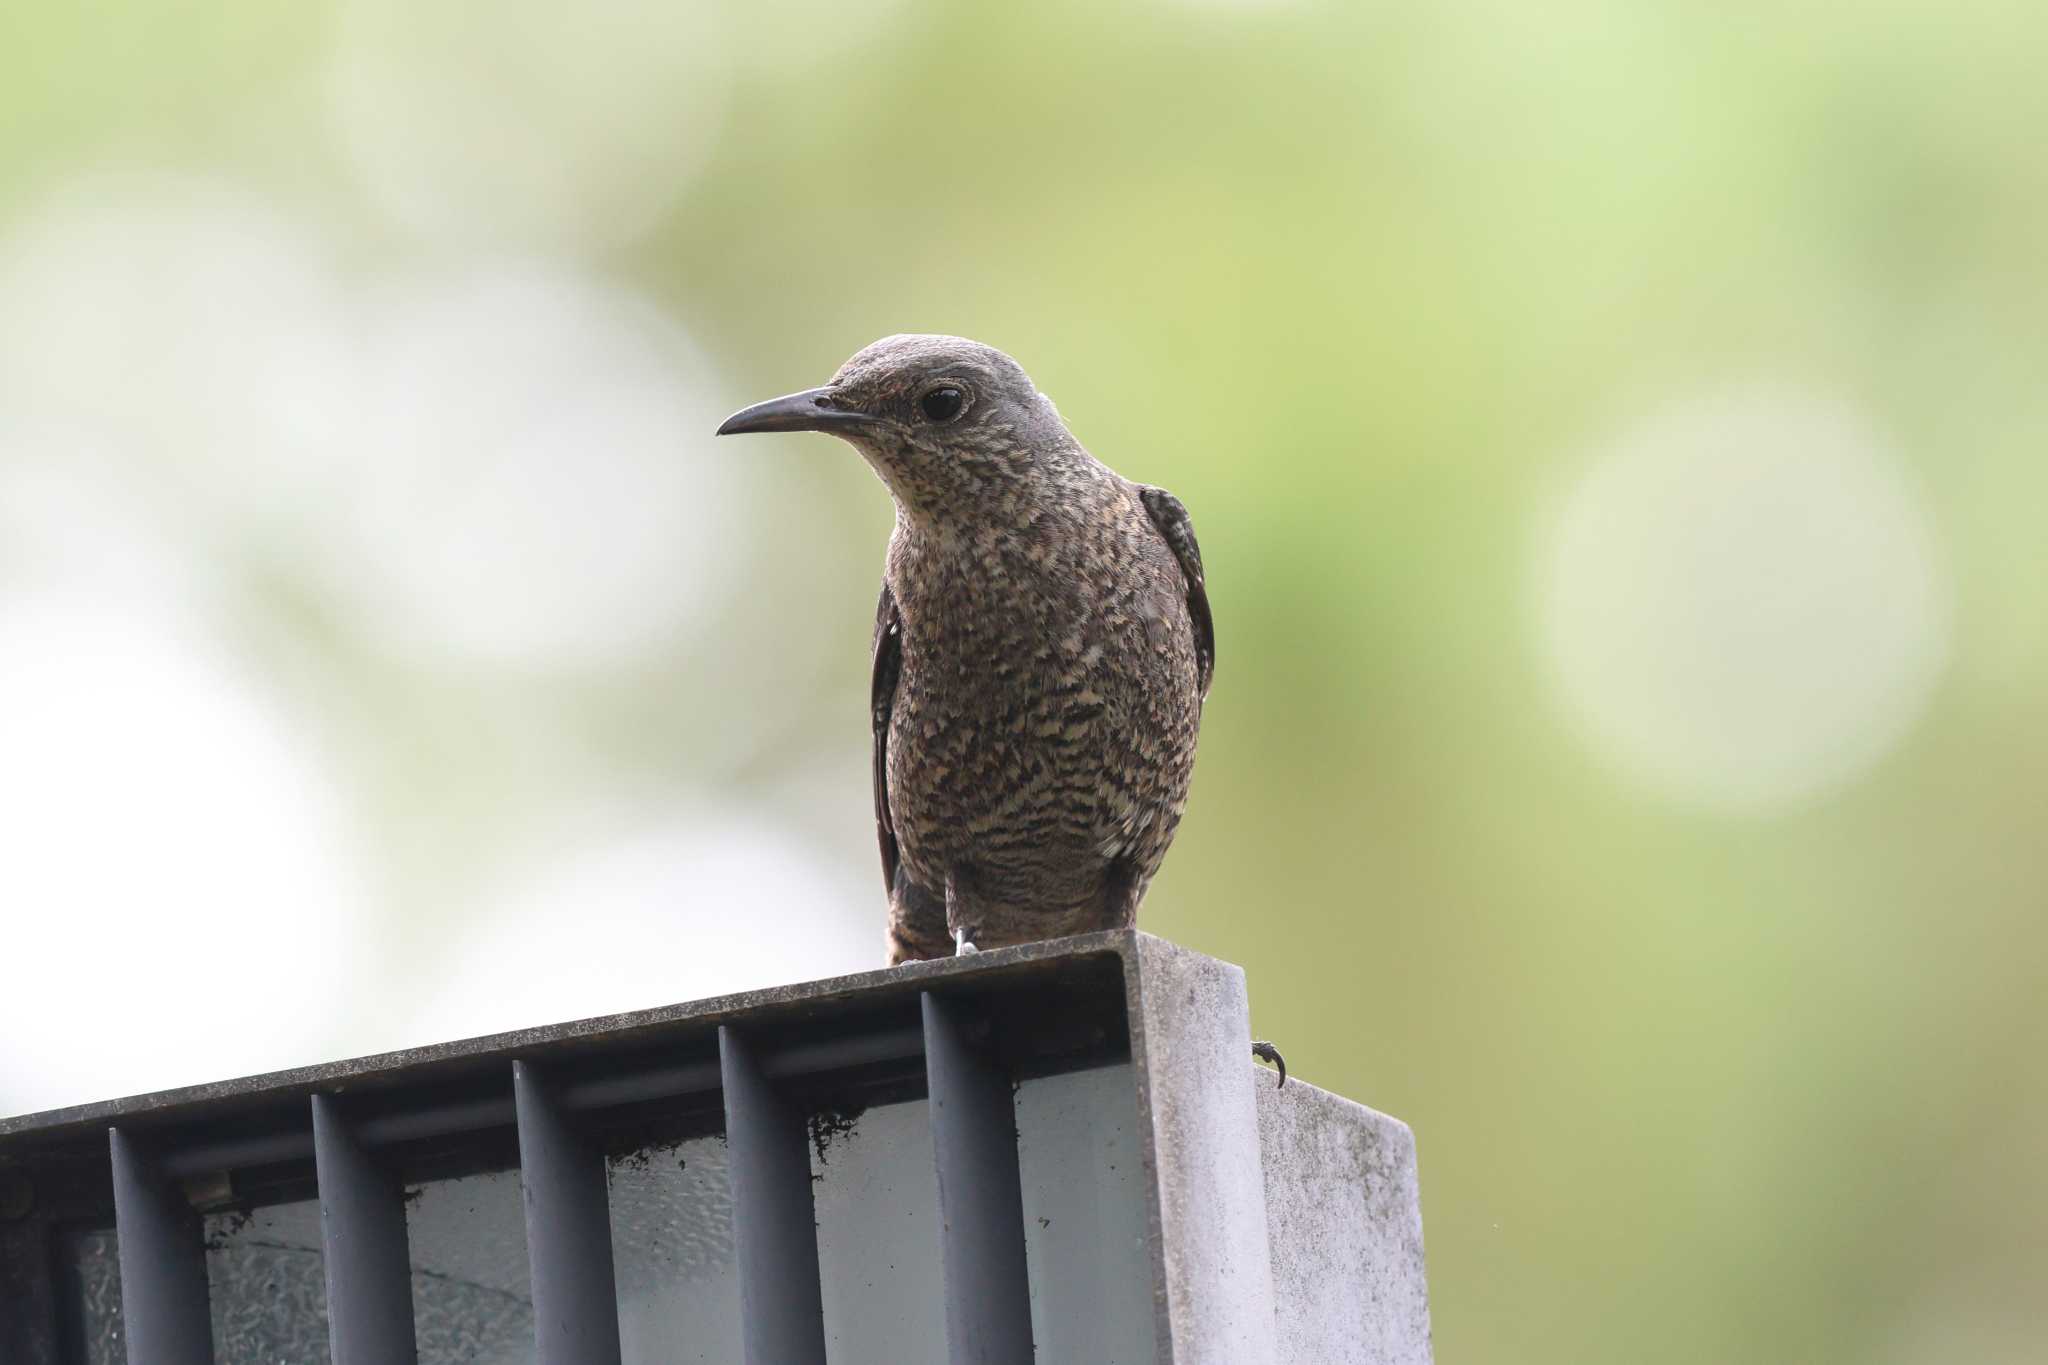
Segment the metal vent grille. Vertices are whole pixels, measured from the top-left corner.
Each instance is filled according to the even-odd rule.
[[[826,1362],[828,1348],[812,1158],[833,1125],[873,1107],[924,1099],[931,1141],[922,1155],[936,1199],[946,1359],[1007,1365],[1033,1361],[1032,1297],[1015,1094],[1020,1082],[1116,1065],[1130,1058],[1125,936],[1111,934],[494,1038],[0,1122],[0,1167],[33,1191],[33,1211],[0,1228],[1,1362],[48,1365],[96,1359],[80,1325],[95,1312],[75,1249],[109,1220],[118,1249],[120,1331],[129,1365],[212,1365],[217,1351],[209,1300],[207,1210],[316,1207],[328,1356],[335,1365],[402,1365],[420,1358],[414,1297],[417,1269],[408,1234],[408,1187],[501,1171],[515,1172],[523,1204],[533,1359],[543,1365],[617,1365],[623,1354],[609,1162],[721,1135],[730,1194],[730,1245],[738,1282],[738,1341],[749,1365]]]

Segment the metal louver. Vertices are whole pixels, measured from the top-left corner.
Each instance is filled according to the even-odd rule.
[[[1300,1355],[1273,1311],[1291,1276],[1347,1273],[1348,1242],[1308,1230],[1337,1255],[1269,1255],[1268,1208],[1304,1227],[1288,1187],[1330,1174],[1311,1165],[1279,1172],[1261,1156],[1262,1128],[1325,1121],[1321,1092],[1292,1083],[1293,1098],[1260,1098],[1271,1081],[1249,1065],[1242,973],[1138,933],[1096,935],[0,1121],[0,1365],[100,1365],[117,1348],[131,1365],[214,1365],[247,1349],[218,1326],[229,1290],[209,1281],[209,1224],[233,1210],[300,1209],[306,1244],[279,1243],[315,1287],[275,1331],[318,1342],[335,1365],[498,1359],[549,1365],[636,1365],[659,1357],[789,1365],[865,1360],[900,1325],[889,1359],[1024,1365],[1115,1341],[1119,1359],[1168,1361],[1427,1360],[1428,1346],[1411,1150],[1403,1127],[1351,1105],[1326,1117],[1395,1151],[1393,1199],[1360,1246],[1407,1276],[1371,1314],[1371,1354]],[[493,1172],[517,1173],[527,1282],[492,1282],[530,1324],[530,1341],[465,1327],[468,1356],[454,1355],[415,1297],[424,1280],[411,1197]],[[626,1313],[648,1271],[614,1264],[618,1229],[648,1215],[607,1178],[624,1163],[684,1150],[697,1154],[700,1202],[662,1212],[668,1275],[706,1245],[738,1292]],[[929,1141],[870,1142],[898,1193],[860,1206],[873,1232],[819,1206],[832,1134],[886,1113]],[[118,1315],[92,1291],[109,1233],[118,1250]],[[860,1264],[870,1243],[911,1248],[870,1273]],[[909,1234],[881,1222],[934,1211]],[[677,1158],[655,1174],[675,1185],[690,1161]],[[515,1242],[521,1225],[499,1223],[485,1237]],[[657,1352],[649,1321],[671,1335]]]

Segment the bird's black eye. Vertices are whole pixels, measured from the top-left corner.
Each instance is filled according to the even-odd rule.
[[[928,420],[934,423],[947,423],[958,417],[964,408],[966,399],[965,393],[958,387],[947,385],[934,388],[921,395],[918,401],[919,409]]]

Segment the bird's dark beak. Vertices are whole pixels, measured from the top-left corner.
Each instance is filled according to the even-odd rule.
[[[717,435],[795,431],[819,431],[836,432],[875,424],[878,419],[864,412],[841,405],[830,388],[817,388],[779,397],[745,408],[726,419],[718,429]]]

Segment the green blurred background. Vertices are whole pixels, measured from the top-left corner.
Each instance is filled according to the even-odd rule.
[[[889,331],[957,331],[1011,351],[1109,464],[1181,495],[1202,533],[1221,645],[1193,803],[1143,924],[1249,970],[1256,1024],[1308,1079],[1408,1119],[1419,1134],[1438,1355],[1444,1362],[2014,1362],[2039,1360],[2047,1330],[2047,867],[2037,850],[2048,787],[2048,328],[2047,10],[2000,3],[1825,5],[1180,3],[963,7],[894,3],[143,4],[12,5],[0,19],[0,842],[0,905],[19,964],[0,1000],[0,1112],[870,965],[881,949],[866,780],[865,649],[889,503],[858,459],[824,439],[714,445],[708,429],[741,403],[822,381],[852,350]]]

